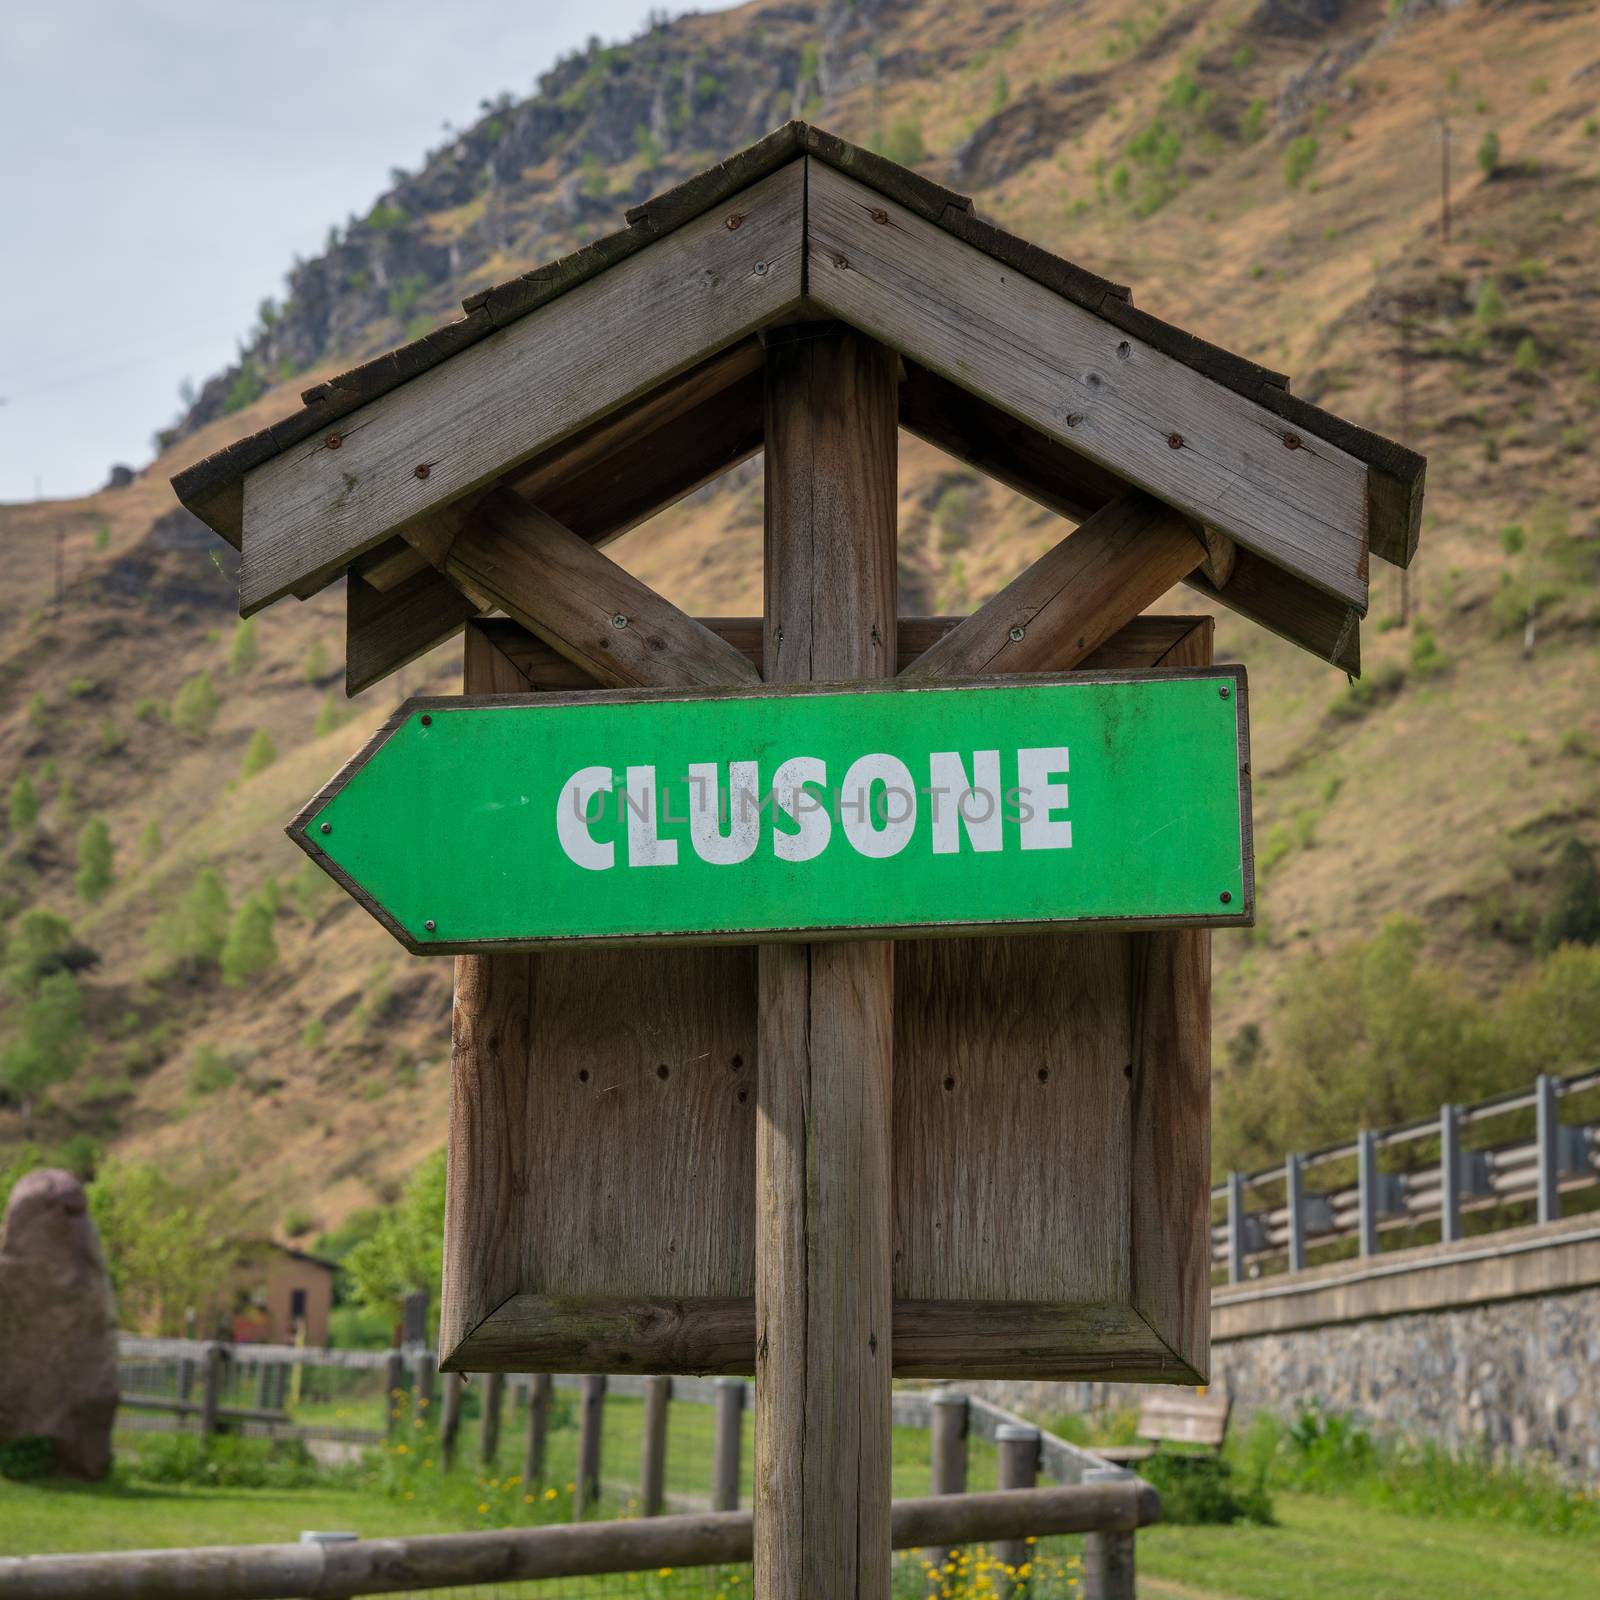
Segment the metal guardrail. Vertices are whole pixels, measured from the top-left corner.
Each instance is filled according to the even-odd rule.
[[[1560,1219],[1562,1194],[1600,1183],[1600,1125],[1565,1124],[1560,1119],[1561,1098],[1600,1088],[1600,1069],[1565,1076],[1541,1075],[1531,1088],[1502,1094],[1467,1106],[1444,1105],[1438,1116],[1379,1130],[1362,1130],[1353,1141],[1287,1155],[1282,1165],[1231,1175],[1211,1195],[1227,1206],[1226,1220],[1211,1227],[1212,1264],[1225,1268],[1229,1283],[1244,1281],[1250,1266],[1283,1255],[1290,1272],[1304,1269],[1308,1245],[1356,1237],[1362,1257],[1379,1254],[1383,1232],[1438,1221],[1443,1242],[1461,1240],[1463,1215],[1513,1202],[1533,1202],[1539,1224]],[[1462,1127],[1528,1109],[1536,1113],[1536,1138],[1487,1149],[1465,1149],[1461,1142]],[[1417,1172],[1382,1171],[1378,1152],[1433,1139],[1441,1144],[1438,1164]],[[1309,1169],[1354,1160],[1357,1183],[1323,1191],[1308,1190],[1306,1176]],[[1286,1198],[1281,1205],[1250,1211],[1244,1197],[1252,1187],[1282,1184]]]

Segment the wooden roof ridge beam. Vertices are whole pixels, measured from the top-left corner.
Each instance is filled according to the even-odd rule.
[[[620,688],[676,684],[707,687],[758,684],[760,674],[742,653],[630,574],[575,533],[510,491],[497,490],[477,503],[453,541],[428,553],[450,580],[471,591],[481,593],[605,687]]]
[[[1368,465],[1334,444],[1291,426],[1255,400],[1230,389],[951,233],[829,167],[810,161],[807,188],[807,288],[812,304],[952,379],[1203,524],[1210,525],[1362,612],[1367,604]]]
[[[517,320],[356,409],[330,429],[257,465],[245,475],[241,612],[247,616],[309,581],[337,574],[392,533],[507,474],[510,470],[791,310],[802,300],[804,164],[791,161],[741,194],[733,211],[703,215]]]
[[[1208,559],[1207,547],[1198,530],[1185,518],[1143,492],[1131,490],[1087,520],[927,651],[900,675],[911,680],[999,673],[1061,671],[1074,667],[1132,618]]]

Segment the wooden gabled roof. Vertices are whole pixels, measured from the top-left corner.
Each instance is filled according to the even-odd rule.
[[[589,467],[610,471],[591,442],[608,429],[627,438],[654,395],[721,364],[765,327],[809,316],[838,318],[903,352],[908,364],[901,423],[1056,509],[1081,517],[1130,482],[1238,544],[1233,567],[1190,580],[1330,660],[1353,667],[1355,630],[1366,603],[1368,550],[1403,566],[1416,549],[1425,462],[1415,453],[1290,395],[1287,379],[1134,308],[1128,291],[977,218],[969,199],[823,131],[797,121],[627,214],[628,226],[556,262],[467,299],[464,319],[305,392],[302,409],[195,465],[172,480],[181,501],[244,553],[240,608],[248,613],[289,592],[307,594],[348,570],[369,571],[403,533],[412,548],[449,536],[452,513],[485,489],[538,477],[546,490],[560,481],[568,449],[587,440]],[[755,447],[746,405],[738,438],[706,429],[700,477]],[[630,524],[615,515],[584,535],[595,542]],[[416,558],[388,568],[400,582],[422,571]]]

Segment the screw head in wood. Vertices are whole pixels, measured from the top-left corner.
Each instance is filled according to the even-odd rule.
[[[1222,904],[1229,904],[1232,900],[1231,891],[1223,890],[1219,897]]]
[[[423,714],[420,718],[420,722],[423,727],[428,727],[432,725],[432,719],[431,714]]]
[[[323,822],[320,826],[320,832],[325,835],[330,834],[331,832],[331,823],[327,822]]]
[[[890,221],[887,211],[882,208],[876,207],[869,210],[869,217],[875,224],[886,225]]]
[[[1009,630],[1009,638],[1014,642],[1021,642],[1025,636],[1025,629],[1020,625],[1013,625]]]
[[[624,615],[619,613],[613,615],[610,620],[612,627],[616,629],[625,629],[628,625],[628,618]]]
[[[1167,437],[1167,441],[1169,448],[1176,449],[1182,448],[1184,444],[1184,438],[1180,433],[1172,432]]]
[[[734,213],[727,217],[724,224],[726,231],[736,231],[742,226],[745,219],[742,214]]]
[[[760,276],[766,275],[769,269],[769,264],[764,261],[758,261],[753,268],[755,275]]]
[[[427,919],[424,925],[426,931],[431,932],[436,931],[436,922],[432,919]]]
[[[421,463],[416,466],[414,470],[414,476],[419,480],[425,480],[429,477],[431,469],[429,464],[425,463]]]
[[[1125,340],[1118,343],[1116,348],[1116,352],[1119,358],[1126,360],[1131,356],[1131,344]]]
[[[1069,413],[1065,419],[1066,425],[1070,428],[1075,428],[1082,424],[1083,418],[1082,414],[1076,413]]]
[[[1292,450],[1298,449],[1302,447],[1303,441],[1297,434],[1291,432],[1284,435],[1282,441],[1285,447]]]
[[[1225,700],[1229,698],[1231,693],[1229,685],[1223,685],[1219,687],[1219,697]]]
[[[342,435],[337,432],[332,432],[325,437],[325,447],[330,450],[338,450],[342,445]]]

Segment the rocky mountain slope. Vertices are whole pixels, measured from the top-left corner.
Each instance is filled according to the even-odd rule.
[[[338,690],[342,596],[279,605],[239,638],[228,551],[174,505],[170,472],[290,408],[295,392],[450,315],[460,297],[616,226],[625,208],[798,112],[972,193],[987,215],[1135,289],[1139,304],[1294,375],[1295,389],[1430,454],[1423,550],[1409,586],[1379,567],[1360,686],[1243,623],[1224,618],[1218,642],[1252,669],[1261,927],[1216,939],[1218,1058],[1252,1024],[1269,1036],[1285,974],[1400,909],[1425,920],[1431,954],[1487,994],[1525,967],[1565,840],[1600,838],[1600,475],[1594,435],[1600,399],[1600,37],[1594,6],[1309,0],[1010,3],[1006,0],[761,0],[740,10],[659,25],[626,46],[594,47],[548,72],[530,99],[495,105],[295,268],[232,371],[214,377],[132,485],[77,501],[0,507],[0,798],[27,784],[38,814],[0,822],[0,915],[12,974],[24,970],[40,909],[66,920],[81,995],[81,1061],[34,1111],[32,1137],[52,1147],[77,1136],[221,1183],[243,1222],[299,1235],[386,1195],[444,1134],[449,964],[409,959],[356,908],[304,876],[280,826],[404,693],[456,687],[454,647],[346,707]],[[901,490],[904,610],[966,610],[1060,535],[1050,516],[914,441],[903,443]],[[759,610],[760,472],[748,465],[626,537],[614,553],[682,605],[721,614]],[[276,958],[256,971],[236,947],[228,976],[186,932],[220,915],[205,870],[216,870],[232,913],[267,892]],[[79,836],[95,817],[108,824],[115,882],[97,899],[80,877]],[[33,965],[0,999],[0,1044],[20,1038]],[[30,1136],[16,1098],[0,1107],[0,1164]],[[1442,119],[1449,119],[1452,181],[1449,238],[1440,205]]]

